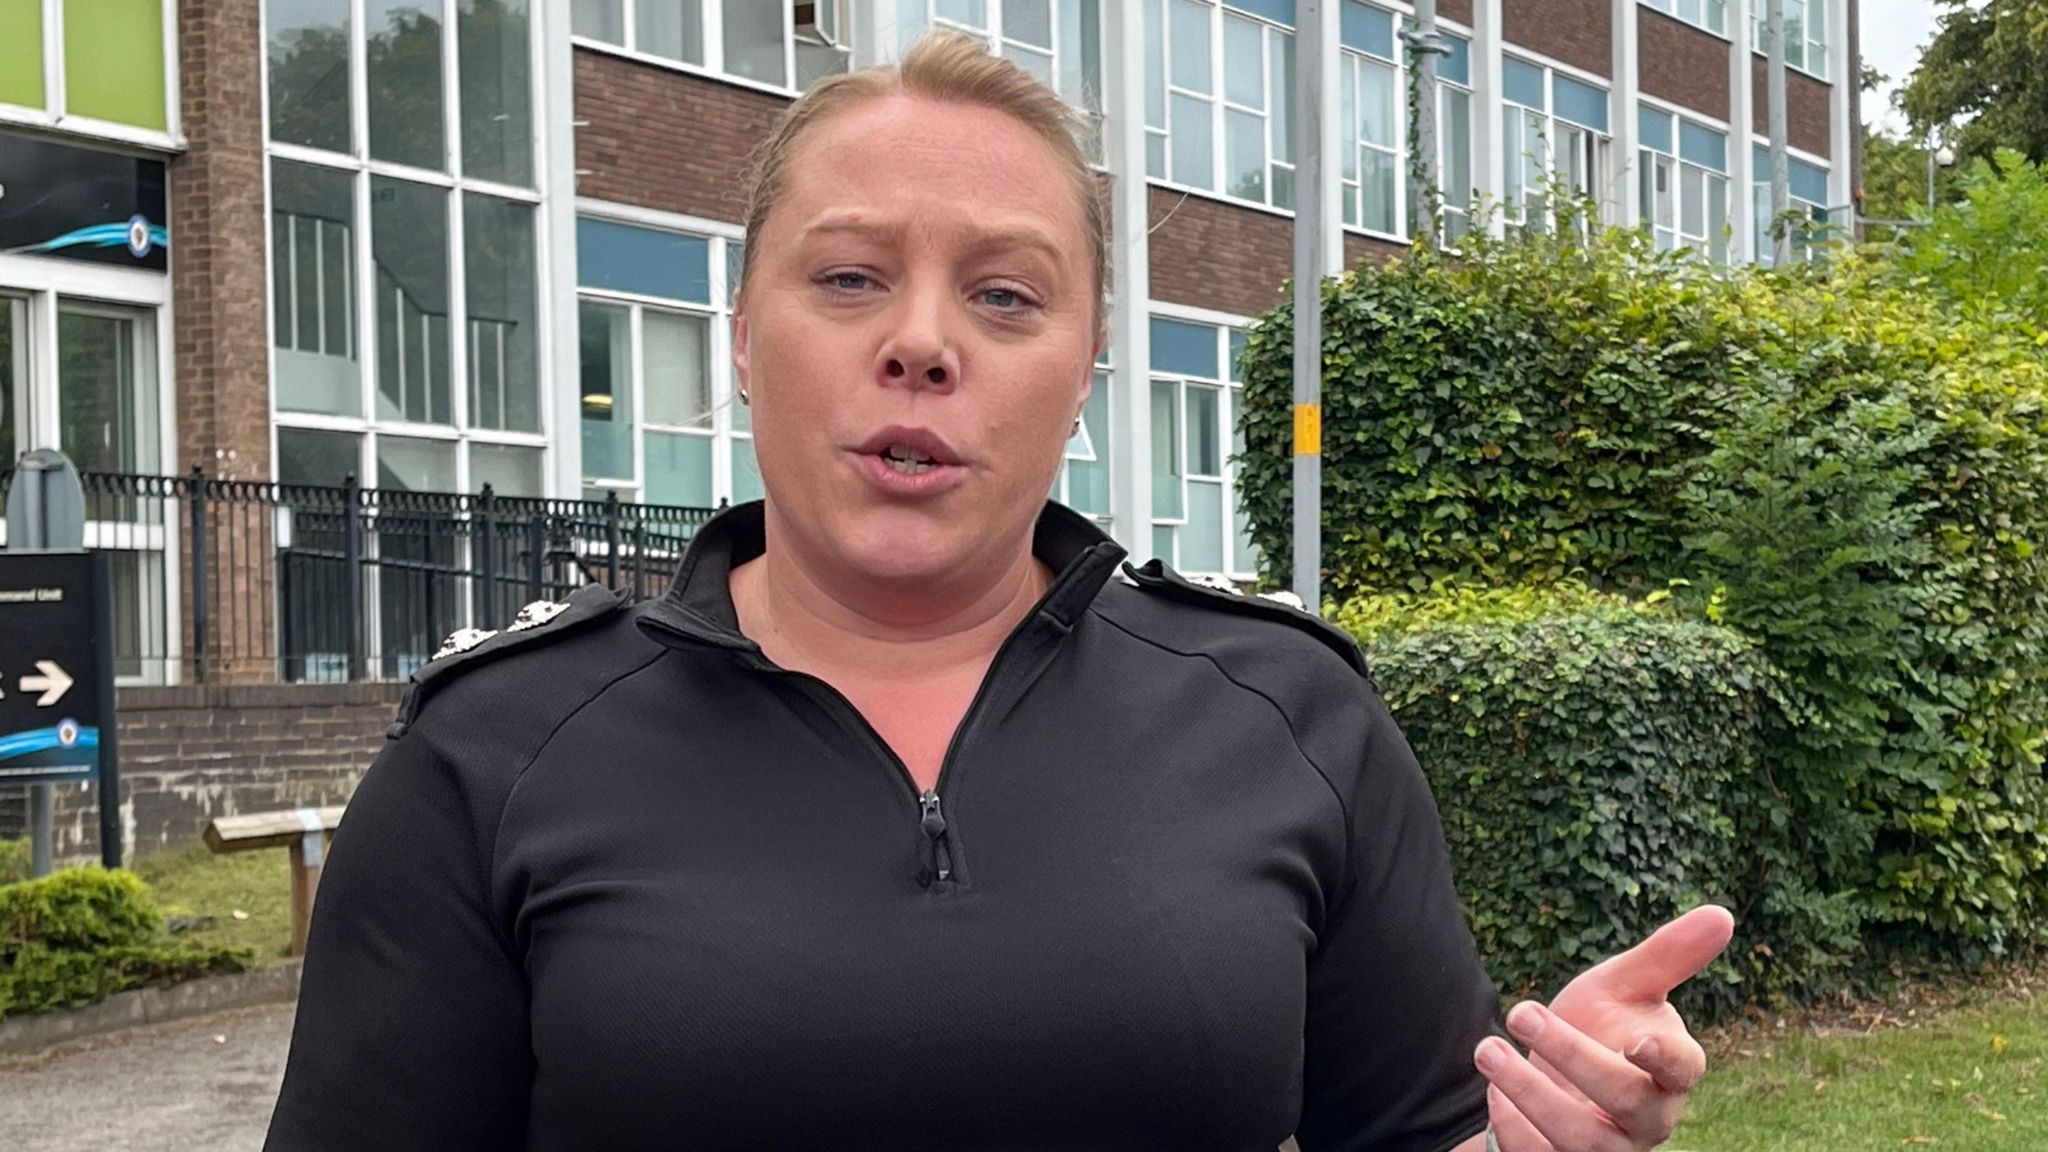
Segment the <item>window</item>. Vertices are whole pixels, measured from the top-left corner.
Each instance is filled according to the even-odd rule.
[[[1343,223],[1388,235],[1400,235],[1404,230],[1406,122],[1403,79],[1396,62],[1394,15],[1352,0],[1345,0],[1341,16],[1341,135],[1345,142],[1342,158]]]
[[[1071,437],[1065,450],[1063,465],[1051,496],[1079,512],[1106,520],[1112,513],[1110,497],[1110,463],[1113,441],[1109,421],[1109,394],[1110,384],[1108,352],[1106,346],[1096,362],[1090,395],[1081,412],[1081,426]]]
[[[1472,94],[1470,86],[1469,42],[1458,36],[1439,33],[1449,51],[1438,59],[1439,103],[1437,124],[1444,241],[1452,245],[1470,230],[1475,192],[1472,176]]]
[[[579,333],[584,484],[589,498],[602,499],[605,490],[657,504],[712,508],[722,497],[740,502],[762,494],[744,407],[732,402],[732,382],[723,356],[714,376],[713,331],[725,328],[739,257],[739,241],[689,235],[587,217],[578,220]],[[716,296],[710,275],[715,261],[727,283],[727,292]]]
[[[851,62],[851,0],[643,0],[570,0],[572,33],[577,37],[779,88],[805,89],[824,76],[847,71]]]
[[[1292,116],[1290,112],[1294,67],[1291,0],[1256,0],[1220,5],[1203,0],[1144,0],[1147,44],[1147,162],[1148,176],[1290,210],[1293,204]]]
[[[1680,20],[1721,35],[1726,35],[1726,0],[1641,0],[1645,5],[1673,16]]]
[[[1827,11],[1829,0],[1784,0],[1784,28],[1787,64],[1823,80],[1829,78]],[[1751,11],[1752,42],[1755,52],[1768,54],[1763,0],[1753,0]]]
[[[1232,451],[1241,451],[1242,441],[1236,430],[1242,388],[1236,365],[1245,337],[1236,329],[1156,317],[1151,320],[1152,519],[1154,555],[1185,571],[1248,578],[1256,574],[1257,556],[1248,544],[1248,526],[1236,505]]]
[[[1642,223],[1651,229],[1660,251],[1689,246],[1716,263],[1726,263],[1728,194],[1726,134],[1679,116],[1645,105],[1639,108],[1640,164]]]
[[[166,59],[169,48],[161,0],[17,0],[0,6],[0,103],[28,109],[43,119],[88,120],[157,133],[166,132],[176,93],[168,91]],[[62,68],[54,72],[45,68],[46,51],[59,52]],[[67,129],[82,126],[68,121]]]
[[[1602,205],[1608,151],[1607,92],[1550,69],[1511,57],[1503,58],[1504,110],[1503,114],[1504,216],[1513,224],[1539,229],[1549,226],[1554,210],[1549,198],[1553,188],[1561,194],[1578,198],[1590,197]]]
[[[1813,258],[1815,245],[1830,238],[1833,225],[1828,203],[1829,170],[1794,156],[1788,156],[1789,197],[1788,220],[1784,223],[1789,231],[1793,261],[1803,261]],[[1758,262],[1768,265],[1775,261],[1775,230],[1777,223],[1773,216],[1770,182],[1771,167],[1768,146],[1758,143],[1753,150],[1753,167],[1756,177],[1753,187],[1755,252]]]
[[[360,441],[365,459],[408,484],[445,483],[449,489],[475,491],[487,477],[503,492],[538,491],[544,449],[539,341],[539,214],[535,211],[532,0],[265,0],[268,62],[271,298],[275,402],[281,424],[301,414],[321,417],[323,430]]]

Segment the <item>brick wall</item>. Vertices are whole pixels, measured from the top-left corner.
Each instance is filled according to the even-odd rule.
[[[1438,6],[1439,18],[1455,21],[1467,27],[1472,25],[1472,0],[1443,0]]]
[[[1824,157],[1831,156],[1830,104],[1832,86],[1787,66],[1787,101],[1788,145]],[[1752,62],[1753,101],[1754,105],[1753,127],[1757,133],[1768,135],[1769,125],[1767,58],[1761,54],[1754,54]]]
[[[789,101],[784,98],[579,46],[575,51],[575,116],[583,123],[576,133],[578,195],[735,223],[743,221],[742,183],[750,151],[768,135],[776,118]]]
[[[178,472],[196,463],[223,477],[270,479],[266,245],[270,230],[264,217],[260,0],[180,0],[178,11],[181,115],[189,149],[169,164],[170,268],[173,304]]]
[[[1293,234],[1289,218],[1200,196],[1154,187],[1149,190],[1150,254],[1150,295],[1155,299],[1253,317],[1282,302],[1281,285],[1291,274]]]
[[[240,812],[344,803],[383,742],[403,691],[403,683],[343,685],[200,686],[118,689],[118,724],[124,842],[129,857],[191,842],[212,817]],[[55,785],[53,857],[70,863],[99,859],[97,800],[90,785]],[[0,811],[0,838],[25,834],[25,811],[14,788]]]
[[[1725,121],[1729,120],[1732,101],[1729,80],[1729,41],[1647,7],[1639,9],[1639,85],[1642,92]]]
[[[1407,250],[1405,246],[1394,242],[1353,232],[1346,230],[1344,237],[1344,261],[1346,270],[1368,261],[1376,265]]]
[[[1518,45],[1600,76],[1612,76],[1612,0],[1503,0],[1502,20],[1504,40],[1511,46]]]

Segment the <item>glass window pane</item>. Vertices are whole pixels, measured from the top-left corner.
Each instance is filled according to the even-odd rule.
[[[1253,21],[1226,14],[1224,18],[1224,76],[1226,96],[1231,102],[1262,110],[1265,106],[1265,53],[1261,25]]]
[[[765,493],[765,487],[759,468],[752,438],[734,438],[731,443],[732,502],[736,504],[762,499]]]
[[[1274,114],[1272,140],[1273,155],[1276,160],[1291,164],[1294,126],[1291,110],[1294,80],[1294,39],[1291,35],[1276,33],[1269,36],[1272,104]]]
[[[1446,206],[1461,209],[1470,203],[1472,196],[1471,153],[1471,94],[1460,90],[1445,88],[1441,143],[1443,154],[1443,183]]]
[[[1503,58],[1503,85],[1506,99],[1530,108],[1540,110],[1547,109],[1544,71],[1539,67],[1511,57]]]
[[[1248,334],[1240,329],[1231,329],[1228,333],[1228,361],[1226,368],[1228,379],[1233,382],[1242,382],[1242,362],[1244,353],[1248,343]]]
[[[342,486],[348,476],[361,476],[360,451],[361,437],[352,433],[279,427],[277,431],[276,476],[280,484],[293,485]]]
[[[1153,370],[1192,376],[1208,380],[1221,379],[1217,359],[1216,328],[1212,326],[1154,317],[1150,321],[1150,361]]]
[[[1083,424],[1094,451],[1094,460],[1069,459],[1066,464],[1068,482],[1066,503],[1077,511],[1097,515],[1109,515],[1109,474],[1112,445],[1109,432],[1109,376],[1099,371],[1093,374],[1092,391],[1082,411]]]
[[[635,7],[635,47],[640,51],[670,59],[700,65],[705,62],[701,0],[638,0]]]
[[[1340,18],[1340,42],[1343,47],[1388,59],[1393,59],[1394,38],[1393,15],[1387,11],[1352,0],[1343,0]]]
[[[1221,573],[1225,566],[1223,551],[1223,485],[1219,482],[1191,481],[1187,485],[1188,498],[1187,523],[1179,530],[1179,557],[1177,567],[1184,571],[1203,573]]]
[[[532,206],[471,193],[464,196],[464,254],[469,345],[480,353],[470,362],[470,425],[522,431],[539,431],[539,404],[536,341],[536,280]]]
[[[1187,390],[1187,471],[1190,476],[1220,476],[1222,471],[1222,454],[1220,444],[1220,389],[1190,386]]]
[[[466,0],[458,5],[458,38],[461,103],[462,164],[465,175],[523,186],[533,184],[531,65],[528,0]]]
[[[342,152],[352,149],[350,81],[350,5],[348,0],[267,0],[266,8],[270,134],[273,140]]]
[[[939,18],[956,22],[977,29],[987,29],[986,0],[937,0],[935,8]]]
[[[708,367],[708,318],[650,310],[643,311],[643,384],[647,417],[649,424],[711,428],[712,395]]]
[[[1101,104],[1101,18],[1099,0],[1058,0],[1060,20],[1060,91],[1063,97],[1076,106],[1099,111]],[[1157,22],[1149,4],[1146,22],[1148,53],[1153,43],[1151,36]],[[1156,76],[1152,59],[1147,55],[1147,77]],[[1151,106],[1152,87],[1148,81],[1148,113]]]
[[[1183,513],[1181,471],[1179,404],[1180,384],[1175,381],[1154,380],[1151,384],[1152,482],[1152,514],[1155,519],[1179,519]]]
[[[1048,50],[1052,49],[1052,35],[1053,17],[1051,0],[1005,0],[1002,6],[1003,33],[1006,38]]]
[[[45,107],[47,98],[43,60],[44,34],[42,19],[42,0],[4,0],[0,5],[0,26],[10,30],[10,35],[0,39],[0,102],[40,109]],[[8,440],[0,450],[12,445]],[[13,460],[11,452],[6,459]]]
[[[456,491],[455,442],[380,435],[377,439],[378,474],[377,487],[389,490],[447,493]]]
[[[149,357],[149,349],[143,342],[149,326],[139,314],[59,306],[57,339],[59,446],[82,472],[150,473],[157,470],[159,429],[156,380],[137,359]]]
[[[1708,250],[1711,257],[1716,263],[1725,263],[1728,257],[1727,218],[1727,179],[1716,176],[1708,176],[1706,191],[1708,214]]]
[[[1362,185],[1364,200],[1362,227],[1391,234],[1396,232],[1397,213],[1396,194],[1398,179],[1398,164],[1393,154],[1367,149],[1360,154],[1363,167]]]
[[[1294,208],[1293,185],[1293,168],[1275,163],[1271,168],[1271,177],[1272,202],[1274,206],[1290,210]]]
[[[1689,238],[1702,238],[1706,233],[1705,175],[1699,168],[1685,164],[1681,169],[1681,230]]]
[[[1175,528],[1169,525],[1156,525],[1152,532],[1153,557],[1161,560],[1170,565],[1175,564]]]
[[[1262,203],[1266,202],[1266,124],[1263,117],[1234,110],[1226,110],[1226,190],[1230,195]]]
[[[624,31],[623,0],[572,0],[571,6],[572,34],[619,45],[625,44]]]
[[[16,411],[26,401],[20,391],[25,389],[29,374],[27,367],[26,301],[20,299],[0,296],[0,458],[12,462],[26,446],[17,443]]]
[[[1172,97],[1172,179],[1176,182],[1203,189],[1213,188],[1214,183],[1214,160],[1212,144],[1211,106],[1209,102],[1176,93]]]
[[[633,480],[633,446],[634,426],[632,397],[630,311],[625,307],[582,300],[579,305],[579,354],[582,469],[585,479]]]
[[[820,0],[816,3],[799,4],[794,11],[800,22],[794,23],[792,36],[797,87],[803,89],[828,76],[848,71],[851,65],[851,23],[844,18],[843,5],[846,0]]]
[[[1146,125],[1160,129],[1166,127],[1166,87],[1164,71],[1164,37],[1160,13],[1162,0],[1142,0],[1144,7],[1146,99]],[[1153,174],[1163,176],[1163,171]]]
[[[276,404],[279,410],[359,416],[361,397],[353,271],[354,177],[350,172],[274,159],[271,166],[273,310]]]
[[[1169,0],[1171,16],[1172,81],[1175,86],[1202,93],[1212,93],[1210,24],[1212,9],[1193,0]]]
[[[1608,95],[1605,91],[1558,74],[1552,79],[1556,116],[1604,133],[1608,127]]]
[[[1673,163],[1667,158],[1658,158],[1655,164],[1655,222],[1660,229],[1671,229],[1675,224]]]
[[[579,216],[577,223],[578,286],[710,304],[711,300],[709,277],[709,241],[702,237]]]
[[[364,0],[370,148],[373,158],[436,170],[445,169],[441,5],[433,0]]]
[[[713,440],[708,436],[651,432],[645,435],[646,497],[648,503],[703,508],[713,507]]]
[[[785,5],[764,3],[759,0],[722,0],[724,67],[726,72],[781,87],[787,84],[784,68],[783,23]]]
[[[64,65],[63,82],[66,114],[162,131],[166,126],[163,6],[156,0],[101,0],[95,4],[72,0],[63,7]]]
[[[375,176],[371,177],[371,219],[378,354],[377,378],[377,410],[379,418],[443,424],[453,423],[450,369],[450,320],[447,193],[437,188]]]
[[[470,489],[480,493],[485,484],[489,484],[495,495],[511,497],[540,497],[544,491],[541,477],[542,449],[521,446],[472,443],[470,447]]]
[[[1384,147],[1395,147],[1396,116],[1399,105],[1396,96],[1396,79],[1393,67],[1370,62],[1362,62],[1360,72],[1360,95],[1358,133],[1366,142]]]
[[[1164,180],[1168,178],[1167,163],[1167,136],[1157,133],[1148,133],[1146,141],[1147,155],[1147,177]]]

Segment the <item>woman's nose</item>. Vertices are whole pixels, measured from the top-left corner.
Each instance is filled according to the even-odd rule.
[[[926,293],[904,298],[893,332],[880,350],[876,367],[878,382],[885,387],[907,388],[916,391],[939,390],[949,391],[958,385],[960,373],[958,351],[949,332],[945,302]]]

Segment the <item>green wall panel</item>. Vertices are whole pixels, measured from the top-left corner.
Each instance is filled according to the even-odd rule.
[[[142,128],[161,130],[167,126],[165,106],[164,38],[162,0],[64,0],[65,106],[67,114],[91,117]]]

